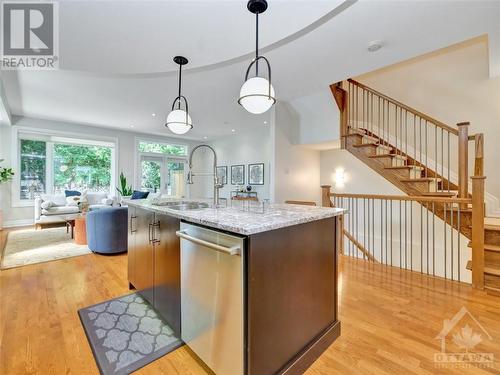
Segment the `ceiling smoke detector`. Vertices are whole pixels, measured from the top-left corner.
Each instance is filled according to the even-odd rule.
[[[369,52],[375,52],[381,49],[383,44],[381,40],[375,40],[368,43],[368,47],[367,48]]]

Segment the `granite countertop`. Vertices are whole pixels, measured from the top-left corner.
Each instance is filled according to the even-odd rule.
[[[266,208],[265,213],[243,211],[238,208],[233,207],[219,208],[207,208],[196,210],[191,210],[181,211],[168,208],[168,206],[161,206],[152,204],[151,200],[145,199],[139,200],[126,200],[125,203],[129,205],[144,208],[155,212],[162,213],[191,222],[204,225],[210,227],[244,235],[249,235],[295,225],[315,221],[340,215],[346,210],[338,208],[329,208],[288,204],[271,204]],[[194,201],[199,202],[203,200],[192,200],[182,199],[182,201]],[[162,201],[175,201],[172,199],[162,199]]]

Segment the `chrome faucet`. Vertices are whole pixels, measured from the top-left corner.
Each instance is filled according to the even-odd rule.
[[[219,202],[219,189],[224,185],[221,183],[219,183],[217,175],[217,157],[216,152],[210,145],[202,144],[195,147],[191,152],[189,158],[189,171],[187,177],[187,184],[193,184],[193,178],[194,174],[192,172],[192,160],[194,152],[198,149],[204,147],[209,149],[213,152],[214,156],[213,172],[214,180],[214,205],[217,209]]]

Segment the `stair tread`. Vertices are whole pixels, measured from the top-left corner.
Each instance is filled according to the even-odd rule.
[[[500,276],[500,269],[498,269],[490,267],[484,267],[484,273],[491,275],[498,276]],[[469,260],[466,267],[468,270],[472,270],[472,262],[473,261]]]
[[[415,167],[413,166],[387,166],[383,168],[386,169],[391,169],[395,170],[404,169],[412,169]]]
[[[376,147],[379,145],[375,143],[363,143],[361,144],[355,144],[351,146],[357,148],[370,147]]]
[[[424,193],[420,193],[424,196],[428,196],[445,197],[452,197],[456,196],[456,194],[451,192],[422,192]]]
[[[405,158],[407,157],[403,157],[403,156],[391,153],[387,154],[385,154],[373,155],[369,156],[369,158],[375,158],[392,157],[400,157]]]
[[[488,251],[500,252],[500,246],[487,244],[484,244],[484,249]],[[472,242],[470,241],[469,240],[468,247],[472,247]]]
[[[422,177],[423,178],[409,179],[401,179],[402,182],[426,182],[437,181],[441,181],[441,179],[440,178]]]
[[[500,226],[491,224],[486,224],[485,223],[484,228],[488,230],[500,231]]]
[[[346,137],[344,138],[355,136],[363,137],[363,135],[358,133],[350,133],[348,134],[342,135],[342,137]]]

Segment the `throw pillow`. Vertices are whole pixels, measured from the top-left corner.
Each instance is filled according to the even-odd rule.
[[[80,201],[80,196],[69,196],[67,197],[66,198],[66,206],[78,206],[78,204]]]
[[[51,201],[43,201],[41,204],[41,208],[46,210],[49,209],[54,206],[54,203]]]
[[[139,199],[144,199],[148,197],[149,193],[150,192],[146,192],[138,191],[134,190],[132,195],[131,198],[132,200]]]
[[[82,194],[78,191],[74,190],[65,190],[65,196],[68,197],[75,196],[79,196]]]
[[[101,200],[101,203],[104,205],[109,205],[109,206],[113,205],[113,199],[109,198],[105,198]]]

